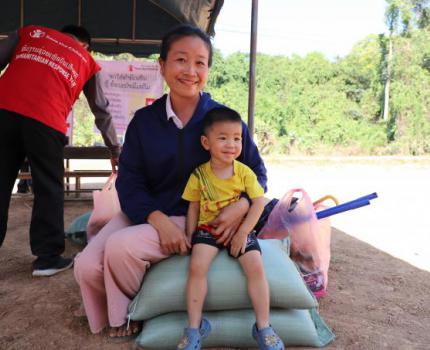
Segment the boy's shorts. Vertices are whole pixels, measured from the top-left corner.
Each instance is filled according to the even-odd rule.
[[[250,251],[256,250],[261,253],[261,249],[258,242],[254,230],[248,235],[246,244],[245,253],[239,252],[239,256],[235,257],[230,253],[230,246],[226,247],[222,244],[216,242],[217,239],[209,232],[205,229],[197,228],[197,230],[193,233],[191,243],[193,247],[196,244],[206,244],[217,248],[221,250],[228,247],[228,254],[234,258],[238,258],[244,254]]]

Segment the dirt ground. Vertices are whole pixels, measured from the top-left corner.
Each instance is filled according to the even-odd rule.
[[[320,302],[320,312],[324,319],[336,334],[336,340],[325,349],[430,349],[430,272],[418,269],[334,228],[332,242],[332,259],[328,295]],[[31,278],[31,264],[33,257],[30,252],[28,240],[28,228],[31,212],[32,198],[16,198],[12,199],[7,236],[4,244],[0,251],[0,349],[13,350],[36,349],[134,349],[133,343],[118,344],[110,342],[105,334],[97,335],[90,334],[86,320],[74,317],[72,313],[80,304],[79,290],[74,280],[72,270],[67,271],[51,278]],[[67,201],[65,205],[65,225],[69,224],[73,218],[91,209],[91,201]],[[76,254],[80,248],[67,241],[66,255]]]

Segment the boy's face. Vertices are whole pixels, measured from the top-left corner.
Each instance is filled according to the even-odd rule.
[[[240,155],[242,148],[242,124],[238,122],[223,121],[214,123],[201,138],[201,142],[204,148],[210,152],[212,158],[226,164],[230,164]]]

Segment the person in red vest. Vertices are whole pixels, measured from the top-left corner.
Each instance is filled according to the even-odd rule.
[[[89,33],[82,27],[68,25],[60,31],[40,26],[30,25],[11,33],[6,39],[0,41],[0,71],[7,67],[0,80],[0,246],[3,242],[6,234],[9,204],[13,187],[20,167],[26,156],[30,164],[33,182],[34,200],[30,229],[30,243],[32,252],[36,257],[33,263],[33,276],[50,276],[73,266],[73,260],[62,256],[65,248],[64,231],[64,189],[63,185],[64,169],[63,159],[67,125],[66,119],[75,101],[83,89],[105,143],[110,148],[112,169],[116,169],[120,149],[111,116],[107,110],[108,102],[103,94],[98,76],[100,68],[88,51],[91,41]]]

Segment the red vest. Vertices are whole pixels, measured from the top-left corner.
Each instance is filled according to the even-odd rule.
[[[5,72],[0,78],[0,108],[14,112],[39,121],[47,126],[66,134],[66,118],[85,84],[100,68],[88,52],[74,39],[55,30],[39,26],[27,26],[18,31],[19,41],[9,65]]]

